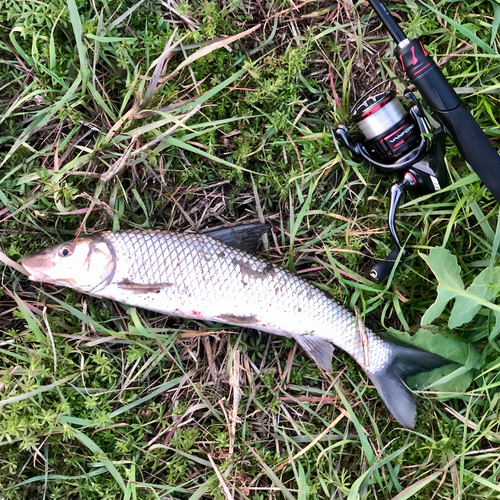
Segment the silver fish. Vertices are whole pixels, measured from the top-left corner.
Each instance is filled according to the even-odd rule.
[[[23,258],[21,263],[30,274],[30,279],[67,287],[98,297],[103,297],[141,308],[175,316],[207,320],[251,328],[295,339],[321,368],[330,372],[334,345],[349,353],[359,364],[374,384],[388,408],[402,426],[413,429],[415,425],[416,404],[413,395],[405,385],[407,376],[437,368],[448,362],[442,357],[415,349],[400,346],[383,339],[367,328],[360,332],[357,317],[321,290],[285,269],[234,247],[242,245],[222,232],[211,235],[136,230],[125,232],[105,232],[61,244]]]

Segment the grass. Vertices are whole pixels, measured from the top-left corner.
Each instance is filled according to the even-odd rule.
[[[415,333],[444,279],[430,249],[443,246],[447,263],[456,271],[456,295],[484,276],[495,276],[500,235],[497,205],[450,143],[445,157],[453,185],[439,195],[407,198],[397,224],[411,254],[385,287],[373,284],[367,277],[374,260],[386,255],[392,243],[386,224],[390,179],[353,160],[332,138],[334,123],[347,123],[349,106],[376,83],[401,74],[388,36],[365,3],[292,2],[238,2],[80,1],[21,2],[6,0],[0,5],[0,250],[12,260],[83,231],[155,227],[183,231],[257,220],[260,209],[270,225],[268,258],[301,274],[362,315],[375,331],[396,330],[405,338],[454,354],[467,368],[443,374],[447,383],[421,390],[416,431],[404,431],[392,420],[376,392],[351,358],[337,351],[331,376],[323,373],[291,340],[255,332],[166,317],[29,281],[12,266],[0,266],[0,499],[136,499],[263,498],[296,499],[483,499],[500,497],[499,344],[494,330],[498,284],[490,277],[482,283],[486,294],[467,296],[478,312],[461,325],[450,303],[423,332]],[[391,3],[391,7],[409,35],[420,37],[498,148],[498,31],[500,11],[494,2]]]

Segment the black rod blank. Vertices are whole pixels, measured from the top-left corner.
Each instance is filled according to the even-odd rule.
[[[406,37],[387,9],[380,0],[368,0],[374,10],[390,34],[398,44],[407,38]]]

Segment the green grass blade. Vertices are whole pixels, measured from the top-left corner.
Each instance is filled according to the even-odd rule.
[[[104,451],[89,437],[79,430],[72,428],[71,433],[85,446],[95,455],[104,455]],[[100,461],[113,477],[120,487],[125,494],[126,491],[126,487],[123,479],[119,473],[115,466],[109,459],[100,457]]]
[[[494,19],[492,25],[491,41],[490,45],[493,45],[497,34],[500,23],[500,4],[495,0],[490,0],[491,3],[494,10]]]
[[[104,100],[103,97],[104,93],[101,89],[102,94],[97,90],[92,82],[88,81],[88,86],[91,93],[94,98],[99,105],[107,114],[113,122],[117,122],[117,117],[115,114]]]
[[[73,30],[78,52],[80,64],[80,69],[82,81],[82,93],[85,93],[86,88],[90,75],[90,71],[87,54],[87,49],[84,42],[84,37],[83,28],[77,6],[75,0],[67,0],[68,9],[70,14],[70,18]]]
[[[33,477],[20,482],[15,486],[11,489],[25,485],[41,481],[45,481],[46,477],[50,481],[74,481],[80,479],[87,479],[101,475],[107,472],[107,467],[102,467],[91,471],[88,473],[74,476],[55,474],[42,475]]]
[[[20,146],[25,144],[28,138],[47,124],[60,109],[69,101],[75,98],[75,92],[81,82],[81,76],[78,75],[73,84],[62,98],[55,104],[49,108],[38,113],[35,118],[25,130],[20,135],[12,147],[6,155],[0,165],[1,168],[7,161],[17,150]],[[10,170],[0,181],[0,185],[15,172]]]
[[[357,500],[360,496],[360,491],[365,483],[367,482],[372,475],[374,475],[377,470],[387,464],[391,461],[403,454],[406,449],[407,449],[414,444],[410,443],[398,449],[381,460],[378,460],[373,463],[367,471],[363,474],[354,482],[347,498],[347,500]]]
[[[79,376],[78,372],[77,374],[73,374],[47,385],[41,386],[34,390],[15,396],[6,399],[0,400],[0,407],[12,404],[27,399],[29,399],[48,391],[52,391],[53,389],[66,383],[74,379]]]
[[[247,444],[247,446],[250,451],[257,460],[262,468],[263,468],[271,481],[279,488],[281,493],[289,500],[296,500],[295,498],[289,490],[277,476],[273,471],[262,459],[254,449]]]
[[[391,500],[407,500],[411,498],[423,488],[443,474],[443,472],[439,471],[431,474],[429,476],[418,481],[412,485],[406,488]]]
[[[487,53],[492,55],[496,55],[496,51],[493,49],[481,39],[477,35],[467,28],[458,23],[435,8],[424,2],[425,1],[419,0],[424,5],[430,10],[440,17],[444,19],[459,32],[464,36],[476,44]]]
[[[163,146],[175,146],[185,150],[207,158],[217,163],[239,170],[254,174],[260,176],[264,174],[257,172],[245,168],[233,163],[228,162],[211,154],[206,152],[199,148],[181,140],[170,136],[167,136],[163,141]]]
[[[128,17],[139,7],[140,7],[145,0],[139,0],[139,1],[135,3],[115,20],[106,28],[110,31],[112,30],[119,25]]]
[[[160,385],[153,391],[149,394],[126,405],[108,414],[108,418],[111,420],[120,415],[153,398],[179,384],[185,377],[178,377]]]

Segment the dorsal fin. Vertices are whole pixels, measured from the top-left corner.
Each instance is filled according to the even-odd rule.
[[[250,253],[254,253],[257,251],[261,237],[269,229],[269,225],[265,224],[247,224],[208,231],[202,233],[220,241],[231,247]]]

